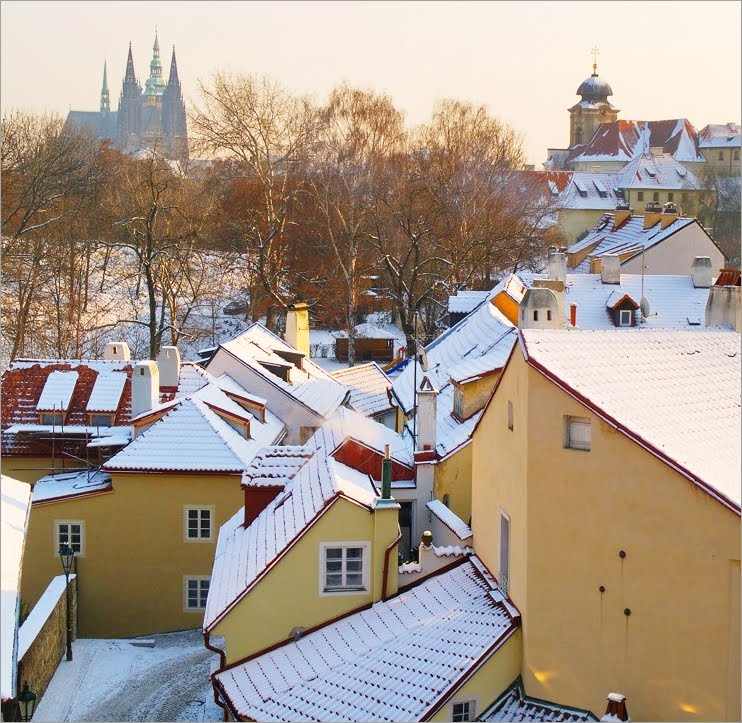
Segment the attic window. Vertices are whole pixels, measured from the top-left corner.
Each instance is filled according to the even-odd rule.
[[[600,180],[595,180],[594,178],[593,182],[600,197],[603,198],[607,198],[607,190],[603,184]]]
[[[90,426],[99,427],[109,427],[113,426],[114,418],[114,414],[105,414],[92,413],[88,414]]]
[[[633,316],[633,312],[630,310],[621,309],[620,312],[619,322],[619,326],[623,327],[626,326],[632,326]]]
[[[685,178],[687,175],[687,170],[682,166],[677,166],[676,169],[677,174],[682,178]]]
[[[655,178],[656,176],[656,171],[646,166],[645,171],[651,178]]]
[[[61,411],[53,411],[49,412],[39,412],[39,423],[43,425],[57,426],[61,426],[63,423],[63,415]]]
[[[575,179],[575,185],[578,191],[578,192],[581,197],[587,197],[588,194],[587,189],[580,179]]]

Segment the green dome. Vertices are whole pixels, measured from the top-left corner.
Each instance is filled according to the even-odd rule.
[[[150,77],[146,80],[144,95],[162,95],[167,87],[167,83],[162,74],[162,64],[160,60],[160,54],[158,38],[156,34],[153,50],[153,57],[150,66]]]

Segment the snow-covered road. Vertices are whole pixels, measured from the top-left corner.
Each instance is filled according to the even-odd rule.
[[[73,643],[73,661],[62,660],[33,717],[34,723],[70,721],[222,721],[222,710],[215,704],[209,677],[212,663],[217,656],[205,649],[200,629],[182,632],[150,636],[139,643],[154,641],[154,647],[143,647],[128,640],[79,639]]]

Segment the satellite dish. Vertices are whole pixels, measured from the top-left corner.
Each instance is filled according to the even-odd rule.
[[[650,305],[648,300],[646,297],[642,297],[640,304],[640,310],[642,318],[647,318],[650,314]]]
[[[421,368],[423,372],[427,372],[429,368],[428,360],[426,351],[422,346],[418,346],[417,351],[417,358],[420,364]]]

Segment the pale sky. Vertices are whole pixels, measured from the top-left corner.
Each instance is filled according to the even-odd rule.
[[[39,1],[3,0],[0,9],[1,104],[3,113],[18,108],[34,112],[98,109],[104,59],[107,63],[112,111],[117,108],[128,48],[131,40],[136,73],[142,85],[148,76],[156,25],[166,78],[174,43],[187,105],[197,99],[198,80],[207,80],[216,69],[269,75],[295,92],[312,94],[320,102],[338,82],[389,93],[411,126],[428,119],[436,99],[457,98],[485,105],[491,113],[524,134],[529,161],[541,169],[548,147],[567,147],[570,120],[566,109],[577,101],[576,88],[592,71],[592,47],[598,45],[598,74],[611,84],[614,94],[610,99],[625,120],[657,120],[686,117],[700,130],[705,124],[741,121],[742,16],[740,2],[532,2],[356,1],[334,2],[217,2]]]

